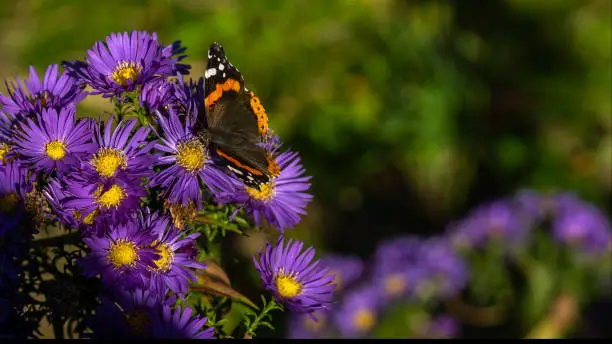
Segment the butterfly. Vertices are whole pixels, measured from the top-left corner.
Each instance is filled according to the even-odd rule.
[[[280,174],[280,168],[274,160],[273,156],[264,149],[262,145],[268,133],[268,118],[264,108],[257,96],[246,88],[244,78],[237,68],[229,62],[222,46],[215,42],[211,46],[208,51],[208,59],[204,79],[204,105],[206,112],[206,127],[199,130],[199,135],[206,140],[210,150],[216,154],[223,165],[247,186],[260,190],[261,186],[269,182]]]

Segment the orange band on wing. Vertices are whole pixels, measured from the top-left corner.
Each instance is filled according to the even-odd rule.
[[[264,174],[260,171],[252,168],[248,166],[242,164],[237,160],[221,151],[221,150],[217,149],[216,152],[219,155],[238,167],[246,170],[252,173],[253,174],[260,176]]]
[[[274,159],[270,156],[267,157],[268,167],[268,171],[272,176],[277,177],[279,176],[281,171],[279,166]]]
[[[249,92],[251,97],[250,102],[251,107],[257,118],[258,128],[261,135],[266,135],[268,128],[268,118],[264,108],[260,101],[258,97],[255,96],[253,92]]]
[[[220,99],[223,93],[224,92],[232,90],[236,92],[239,92],[241,88],[241,85],[239,81],[232,79],[228,79],[222,84],[216,84],[215,90],[210,93],[205,99],[205,107],[210,110],[210,106],[215,103],[219,99]]]

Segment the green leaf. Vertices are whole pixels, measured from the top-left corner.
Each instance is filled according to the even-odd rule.
[[[212,275],[208,274],[204,271],[197,272],[198,281],[190,286],[191,291],[225,297],[235,301],[243,303],[255,309],[259,308],[249,299],[234,289],[228,284]]]
[[[527,274],[527,286],[528,290],[524,299],[523,312],[524,325],[528,327],[532,326],[535,322],[543,316],[549,307],[557,291],[557,282],[554,273],[550,267],[538,261],[531,261]]]

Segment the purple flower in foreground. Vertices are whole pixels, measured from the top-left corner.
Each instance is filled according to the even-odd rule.
[[[285,246],[285,240],[282,235],[278,240],[277,245],[273,246],[268,242],[264,251],[253,257],[254,263],[264,283],[264,288],[273,292],[275,298],[278,302],[282,303],[290,310],[297,313],[311,313],[316,310],[324,310],[329,309],[335,287],[333,275],[329,275],[328,269],[320,266],[320,260],[313,261],[315,254],[314,248],[310,247],[301,253],[304,243],[290,239]]]
[[[367,336],[375,326],[378,320],[380,303],[379,294],[377,290],[371,286],[365,286],[356,290],[352,290],[345,295],[339,307],[334,313],[335,319],[335,323],[339,331],[342,338],[362,338]]]
[[[64,204],[68,196],[66,193],[65,188],[57,178],[52,178],[42,193],[46,198],[55,218],[63,225],[69,228],[78,228],[80,218],[75,218],[75,212],[66,208]]]
[[[139,206],[140,197],[147,196],[145,188],[141,186],[139,181],[126,179],[117,179],[112,182],[104,183],[100,183],[84,179],[70,178],[65,179],[66,184],[64,194],[68,196],[63,202],[63,206],[68,210],[73,212],[75,218],[81,223],[92,228],[96,228],[99,235],[103,234],[105,229],[102,225],[106,222],[112,223],[121,223],[130,218]]]
[[[169,217],[146,213],[139,218],[139,225],[146,231],[151,233],[155,238],[152,246],[160,257],[159,259],[153,261],[148,282],[150,288],[157,290],[164,294],[169,289],[180,296],[188,292],[189,281],[195,282],[196,278],[193,269],[204,269],[207,265],[197,262],[197,251],[195,245],[195,240],[201,233],[194,233],[184,236],[182,232],[171,224]]]
[[[260,226],[264,218],[282,233],[298,224],[302,215],[306,214],[305,209],[306,205],[312,200],[313,196],[307,193],[310,186],[310,176],[303,176],[305,170],[300,163],[300,159],[297,153],[288,151],[277,156],[275,160],[281,169],[280,175],[270,182],[261,186],[259,190],[246,186],[233,178],[234,184],[233,190],[221,193],[217,199],[224,203],[231,203],[244,204],[249,214],[253,216],[256,225]]]
[[[30,65],[30,71],[29,80],[17,78],[15,83],[5,83],[8,91],[8,96],[0,95],[0,102],[4,111],[15,116],[27,116],[36,114],[48,109],[54,109],[58,111],[62,108],[69,106],[74,106],[86,96],[82,86],[78,85],[75,80],[65,72],[59,75],[58,70],[58,65],[54,64],[48,67],[41,83],[34,67]]]
[[[150,232],[144,231],[137,223],[129,222],[125,224],[111,225],[103,237],[90,236],[83,239],[91,251],[83,258],[79,262],[86,276],[94,276],[101,274],[102,280],[106,285],[111,286],[119,284],[130,290],[135,288],[144,287],[143,280],[152,267],[154,260],[161,258],[152,247],[156,239]]]
[[[116,286],[120,289],[112,290],[111,295],[101,295],[101,304],[95,310],[94,315],[87,319],[87,323],[93,331],[92,339],[135,339],[152,338],[153,324],[152,319],[159,314],[162,310],[163,305],[171,305],[175,303],[175,299],[166,299],[160,294],[155,291],[138,288],[130,291],[122,289],[120,285]]]
[[[176,80],[172,81],[159,78],[145,85],[139,97],[140,104],[147,109],[149,113],[154,113],[158,111],[166,113],[165,109],[180,114],[187,114],[192,117],[197,117],[199,108],[203,108],[203,82],[203,77],[196,82],[189,80],[189,83],[185,83],[182,75],[179,74]]]
[[[593,205],[585,202],[573,202],[566,202],[557,215],[553,224],[553,235],[558,241],[591,254],[599,254],[604,252],[611,247],[612,235],[612,230],[609,221],[603,213]]]
[[[167,339],[214,339],[214,327],[207,328],[205,325],[207,321],[207,317],[201,317],[196,314],[194,316],[192,309],[186,306],[179,306],[172,310],[168,305],[164,305],[163,310],[154,318],[153,327],[153,337]]]
[[[157,165],[163,167],[150,181],[151,186],[160,186],[164,192],[164,196],[172,204],[177,204],[185,207],[194,202],[199,210],[201,206],[201,194],[200,181],[206,185],[214,195],[220,190],[230,188],[230,177],[212,165],[207,149],[201,140],[195,136],[192,130],[193,126],[193,117],[186,117],[184,125],[175,112],[170,111],[168,119],[158,113],[158,120],[164,136],[160,138],[160,142],[155,145],[156,149],[166,154],[158,159]]]
[[[43,110],[42,114],[36,114],[36,122],[29,118],[24,121],[21,130],[17,131],[15,139],[16,150],[24,164],[31,166],[37,171],[42,171],[49,173],[55,170],[61,175],[74,167],[78,167],[81,161],[89,156],[93,146],[90,142],[92,136],[89,120],[83,119],[75,122],[75,107],[68,108]]]
[[[105,43],[99,41],[95,43],[92,49],[88,50],[86,62],[78,61],[64,62],[64,66],[73,76],[90,85],[94,90],[93,94],[101,94],[105,97],[110,97],[128,91],[132,91],[156,78],[172,76],[177,72],[185,73],[188,67],[177,62],[185,56],[172,57],[184,51],[178,43],[164,47],[160,45],[156,33],[150,34],[145,31],[132,31],[132,33],[114,33],[108,36]]]
[[[364,262],[359,257],[346,255],[334,254],[329,254],[319,259],[321,260],[321,264],[329,269],[331,274],[335,276],[335,282],[337,291],[344,289],[349,285],[356,281],[361,275],[364,269]]]
[[[28,171],[16,162],[12,162],[5,165],[0,165],[0,238],[12,229],[16,227],[23,214],[26,194],[31,191],[32,185],[28,177]]]
[[[103,131],[103,123],[100,119],[99,125],[95,125],[95,134],[92,141],[97,145],[97,150],[90,161],[84,165],[84,172],[96,177],[103,181],[115,178],[124,178],[136,180],[140,178],[151,176],[153,173],[152,165],[155,159],[150,153],[154,143],[148,143],[146,139],[150,131],[149,127],[141,127],[132,132],[137,124],[137,120],[124,121],[120,122],[113,130],[113,117],[110,116]]]

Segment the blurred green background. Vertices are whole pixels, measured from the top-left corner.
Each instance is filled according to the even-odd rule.
[[[471,207],[527,187],[542,190],[572,190],[609,212],[612,183],[612,121],[611,117],[612,71],[611,0],[508,0],[480,1],[318,0],[112,1],[22,0],[4,2],[0,9],[0,68],[3,77],[26,76],[30,64],[42,74],[48,64],[84,57],[87,49],[110,33],[137,29],[157,32],[164,43],[180,40],[187,46],[193,77],[202,76],[210,42],[220,41],[232,62],[244,73],[249,88],[253,88],[267,108],[271,126],[289,147],[299,151],[313,183],[314,202],[308,206],[308,215],[291,234],[317,246],[319,252],[334,251],[369,256],[381,238],[399,233],[438,234],[451,221],[462,217]],[[82,105],[82,114],[95,115],[111,107],[104,99],[89,97]]]

